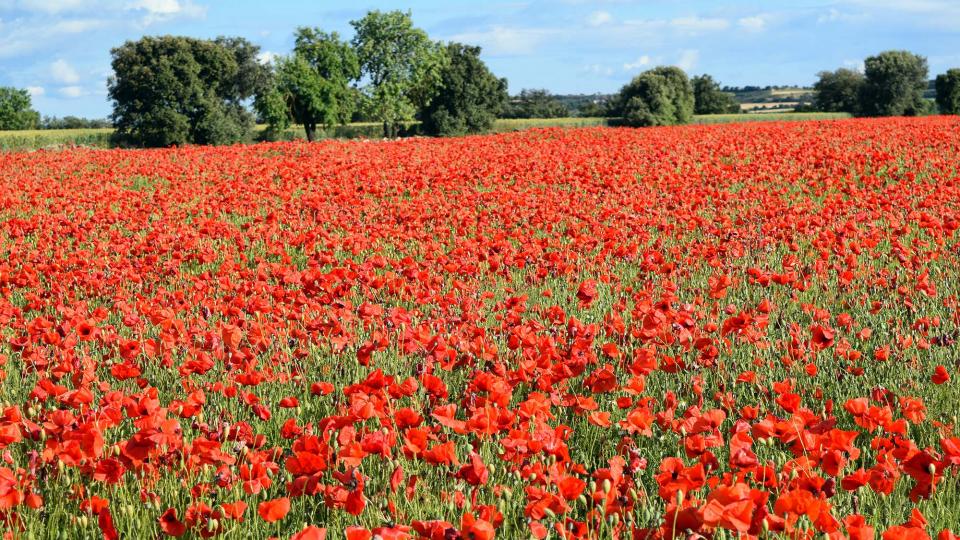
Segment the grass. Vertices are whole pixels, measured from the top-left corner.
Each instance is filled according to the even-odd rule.
[[[0,151],[16,151],[57,148],[67,146],[109,147],[112,128],[96,129],[0,131]],[[785,113],[696,115],[692,124],[712,124],[767,121],[835,120],[850,117],[845,113]],[[498,119],[492,130],[494,134],[535,128],[558,127],[571,128],[615,125],[616,119],[587,117],[581,118],[526,119]],[[382,132],[381,124],[372,122],[360,122],[318,131],[321,139],[379,138]],[[286,130],[282,137],[285,141],[304,138],[302,128],[295,126]],[[409,123],[406,128],[415,134],[418,123]],[[265,126],[259,125],[256,129],[257,137],[264,130]]]

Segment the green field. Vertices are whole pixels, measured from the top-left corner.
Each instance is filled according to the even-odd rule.
[[[28,150],[74,146],[108,147],[112,128],[99,129],[51,130],[0,131],[0,150]],[[844,113],[767,113],[765,114],[736,114],[702,115],[694,116],[693,124],[712,124],[763,121],[831,120],[850,117]],[[616,125],[617,119],[599,118],[551,118],[547,119],[498,119],[493,128],[493,132],[507,132],[533,128],[552,127],[586,127]],[[380,123],[353,123],[319,131],[319,137],[344,139],[357,138],[378,138],[383,130]],[[303,137],[303,131],[298,127],[292,127],[284,132],[284,139],[298,139]],[[412,123],[406,127],[414,135],[418,124]],[[263,126],[258,126],[257,133],[263,131]]]

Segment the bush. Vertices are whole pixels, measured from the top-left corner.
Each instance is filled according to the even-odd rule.
[[[627,126],[663,126],[689,123],[694,113],[695,99],[692,86],[684,71],[675,67],[658,67],[643,73],[624,86],[619,95],[618,102],[618,112]]]
[[[825,112],[844,112],[855,114],[860,110],[860,97],[865,80],[863,74],[850,69],[842,68],[835,71],[823,71],[818,74],[818,80],[814,87],[816,109]]]
[[[434,135],[452,136],[489,131],[508,98],[506,80],[495,77],[480,58],[481,48],[451,42],[446,48],[447,60],[440,76],[440,90],[423,112],[423,128],[426,133]]]

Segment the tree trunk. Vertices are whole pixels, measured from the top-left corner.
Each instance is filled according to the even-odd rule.
[[[307,140],[312,143],[316,137],[316,124],[305,124],[305,129]]]
[[[384,121],[383,126],[383,130],[384,138],[391,138],[391,126],[389,122],[388,121]]]

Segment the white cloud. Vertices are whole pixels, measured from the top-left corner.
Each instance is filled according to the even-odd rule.
[[[45,94],[45,89],[41,86],[27,86],[26,89],[32,98],[36,98]]]
[[[623,69],[626,71],[633,71],[641,68],[650,64],[652,59],[647,55],[643,55],[633,62],[623,64]]]
[[[56,82],[70,85],[79,82],[80,78],[79,73],[65,60],[59,59],[51,64],[50,71],[54,81]]]
[[[258,62],[265,65],[273,62],[280,54],[265,50],[259,53],[256,58]]]
[[[48,20],[29,21],[22,19],[18,19],[7,25],[0,25],[0,58],[18,56],[42,48],[59,40],[107,26],[108,22],[104,20],[88,19],[81,19],[65,20],[53,23]]]
[[[843,66],[852,69],[861,73],[864,73],[865,69],[865,65],[864,60],[855,60],[849,59],[843,61]]]
[[[125,9],[129,11],[141,12],[144,14],[140,21],[141,25],[146,26],[171,20],[177,18],[203,18],[206,14],[206,7],[195,4],[190,0],[131,0],[125,5]]]
[[[605,11],[595,11],[589,15],[587,21],[589,25],[595,27],[604,25],[609,23],[613,21],[613,17],[609,12]]]
[[[679,58],[675,65],[684,71],[689,72],[694,69],[699,59],[699,50],[690,49],[681,51]]]
[[[27,11],[39,12],[53,15],[67,12],[96,7],[90,0],[11,0],[4,5],[0,5],[0,7],[15,8]]]
[[[467,43],[475,43],[481,46],[486,53],[498,56],[511,56],[532,54],[543,41],[553,34],[553,30],[538,28],[528,28],[498,26],[492,26],[489,30],[478,32],[468,32],[453,36],[450,40]]]
[[[761,15],[745,17],[738,19],[738,26],[748,31],[755,32],[759,32],[765,29],[767,21],[765,16]]]
[[[82,87],[74,85],[70,85],[72,86],[67,86],[59,88],[59,92],[62,96],[70,98],[77,98],[86,95]]]

